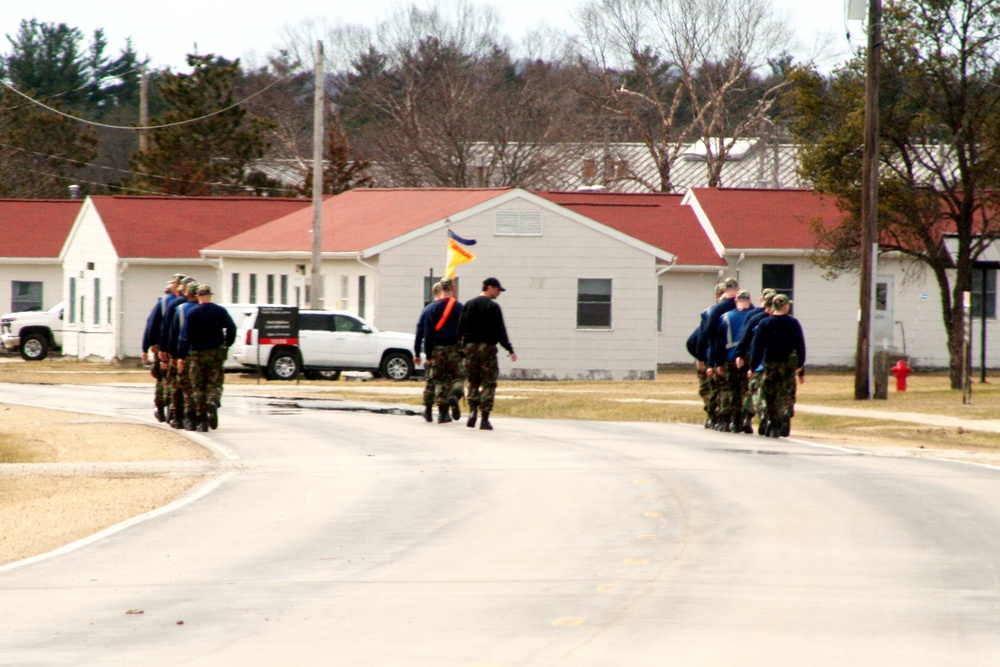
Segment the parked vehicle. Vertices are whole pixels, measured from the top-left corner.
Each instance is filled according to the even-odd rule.
[[[0,319],[0,340],[6,349],[11,351],[18,350],[22,358],[29,361],[42,360],[46,358],[51,350],[59,350],[62,346],[64,303],[61,302],[47,311],[25,311],[3,315]]]
[[[414,373],[412,344],[414,339],[413,334],[378,330],[361,318],[348,312],[327,310],[299,310],[299,334],[297,344],[287,343],[259,345],[256,324],[257,308],[247,314],[239,333],[237,345],[242,347],[236,358],[244,367],[260,368],[266,377],[277,380],[293,380],[302,372],[309,379],[337,379],[341,371],[368,371],[374,375],[400,381],[409,379]]]
[[[239,362],[239,357],[242,353],[244,345],[244,338],[241,336],[243,324],[246,318],[256,311],[257,306],[252,304],[219,304],[227,309],[237,327],[237,337],[233,345],[228,352],[227,358],[224,364],[224,371],[230,372],[237,371],[245,371],[246,367]]]

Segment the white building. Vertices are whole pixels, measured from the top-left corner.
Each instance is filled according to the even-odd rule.
[[[81,358],[96,356],[106,358],[139,357],[146,319],[167,281],[175,273],[189,274],[208,284],[218,284],[219,274],[217,266],[201,257],[198,249],[307,205],[308,201],[291,199],[140,197],[95,196],[87,198],[80,209],[60,255],[63,297],[67,300],[63,353]]]

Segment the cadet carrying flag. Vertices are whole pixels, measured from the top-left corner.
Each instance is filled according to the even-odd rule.
[[[445,277],[454,278],[455,271],[455,267],[460,264],[473,261],[477,255],[469,251],[464,246],[476,245],[476,241],[472,239],[465,239],[456,235],[450,229],[448,231],[447,265],[446,263]]]

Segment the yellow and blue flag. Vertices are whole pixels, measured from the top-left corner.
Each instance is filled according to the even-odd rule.
[[[461,238],[448,229],[447,265],[446,263],[445,277],[454,278],[455,271],[455,267],[460,264],[470,262],[476,259],[476,255],[465,248],[465,246],[476,245],[476,240]]]

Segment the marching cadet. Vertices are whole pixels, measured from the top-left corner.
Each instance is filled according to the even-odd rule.
[[[716,341],[711,345],[716,374],[722,384],[719,399],[719,418],[717,422],[717,430],[727,430],[735,433],[746,431],[749,421],[743,412],[743,398],[747,391],[748,378],[737,365],[737,349],[743,334],[751,305],[750,293],[746,290],[740,290],[735,297],[736,309],[723,313]]]
[[[184,277],[179,281],[175,290],[175,298],[168,301],[161,325],[159,339],[159,352],[161,363],[161,368],[164,373],[165,398],[169,413],[169,424],[174,428],[179,429],[183,427],[183,401],[178,399],[176,387],[177,377],[177,371],[176,362],[169,352],[169,346],[170,334],[177,306],[187,301],[186,291],[188,283],[195,282],[194,278]]]
[[[773,289],[765,288],[761,294],[759,307],[752,310],[745,323],[743,335],[737,349],[737,367],[743,372],[748,365],[751,346],[757,326],[760,322],[771,315],[773,298],[776,293]],[[744,431],[752,434],[752,415],[757,414],[759,422],[759,432],[762,436],[766,431],[766,418],[759,390],[761,375],[756,375],[749,377],[747,391],[744,398],[743,409],[749,420],[745,425]]]
[[[459,321],[463,312],[463,306],[454,296],[454,280],[446,277],[441,280],[441,298],[427,306],[422,314],[423,349],[432,367],[432,381],[434,388],[434,398],[439,410],[438,423],[448,423],[461,417],[459,402],[460,395],[456,391],[456,387],[461,387],[461,362],[459,352]]]
[[[197,294],[199,286],[198,282],[188,282],[186,289],[186,295],[187,301],[178,303],[174,310],[174,320],[171,326],[168,348],[168,352],[173,360],[180,359],[179,348],[180,344],[184,342],[182,336],[187,317],[191,309],[199,305]],[[182,427],[186,430],[192,431],[196,428],[192,386],[189,372],[177,372],[175,396],[177,403],[182,406],[178,412],[183,414]]]
[[[501,308],[495,301],[504,290],[497,277],[489,277],[482,282],[482,293],[466,302],[459,327],[465,358],[468,389],[467,398],[471,411],[465,426],[472,428],[476,427],[477,417],[481,412],[480,430],[493,430],[489,417],[493,408],[499,370],[497,360],[497,344],[507,350],[511,361],[516,362],[518,358],[508,337]]]
[[[794,407],[796,392],[796,378],[800,384],[804,381],[804,367],[806,359],[805,341],[801,326],[797,320],[788,314],[791,302],[785,294],[777,294],[772,301],[773,314],[758,325],[751,348],[750,374],[756,374],[755,370],[762,364],[764,376],[761,382],[761,392],[766,408],[769,425],[765,435],[772,437],[787,436],[790,432],[790,420],[794,415]]]
[[[165,378],[159,352],[159,335],[168,304],[176,297],[175,291],[179,282],[183,278],[183,274],[175,274],[166,285],[164,294],[160,296],[147,318],[143,336],[142,347],[144,359],[151,353],[153,358],[151,373],[156,380],[154,403],[155,408],[154,415],[158,421],[163,422],[167,420],[166,407],[168,403],[166,393]]]
[[[436,301],[441,298],[441,283],[437,282],[433,284],[431,302],[423,309],[418,319],[415,336],[413,362],[415,367],[419,367],[421,362],[421,350],[424,339],[424,318],[428,308]],[[433,422],[434,386],[432,377],[433,367],[431,363],[430,351],[427,351],[424,364],[425,376],[425,386],[423,394],[424,410],[424,417],[427,422]]]
[[[236,338],[236,326],[226,308],[212,302],[213,293],[210,286],[203,284],[197,288],[198,306],[191,309],[187,314],[179,348],[178,370],[190,374],[195,415],[194,420],[196,430],[205,432],[218,426],[218,416],[224,379],[224,366],[228,353]]]
[[[712,306],[701,311],[699,324],[688,338],[687,343],[688,352],[696,359],[696,369],[699,395],[703,401],[703,405],[706,415],[705,428],[711,428],[715,422],[716,407],[711,400],[711,381],[707,373],[708,366],[700,344],[701,331],[705,326],[705,321]],[[720,283],[715,286],[715,302],[717,305],[725,290],[724,284]]]
[[[710,308],[702,323],[702,327],[699,334],[699,359],[704,359],[706,374],[710,384],[710,405],[713,409],[713,422],[705,427],[716,427],[714,416],[718,413],[718,401],[723,387],[724,381],[716,375],[711,346],[715,343],[721,318],[726,312],[735,309],[735,297],[739,287],[735,278],[729,277],[722,282],[724,292],[718,302]]]

